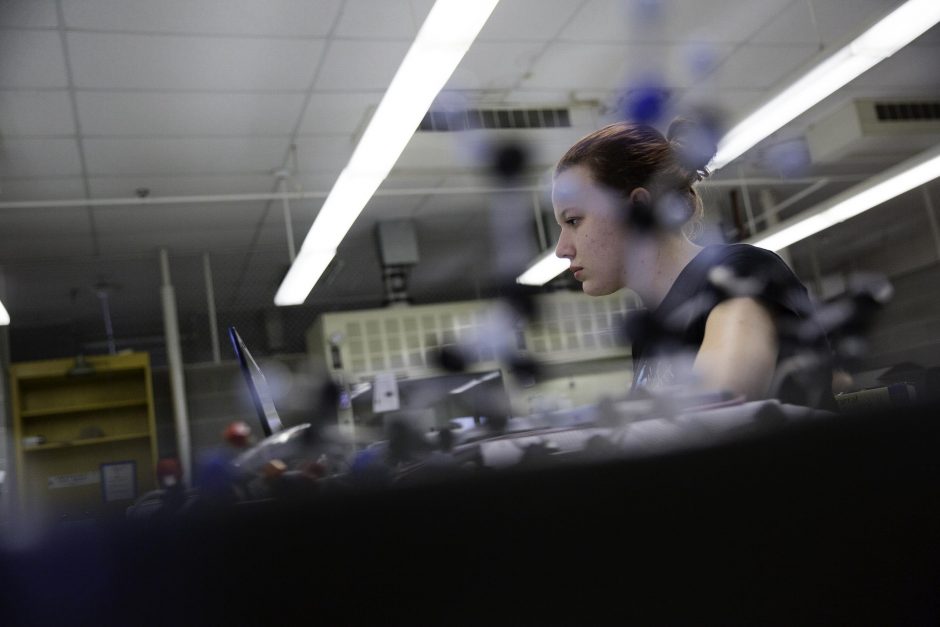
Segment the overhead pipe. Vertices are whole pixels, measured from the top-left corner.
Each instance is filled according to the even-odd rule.
[[[329,191],[282,192],[175,196],[156,196],[115,198],[14,201],[0,202],[0,210],[10,209],[130,206],[256,202],[285,199],[289,200],[326,199]],[[479,187],[378,189],[373,196],[455,195],[526,192],[541,191],[544,185],[528,185],[509,187]],[[744,184],[756,186],[763,185],[809,185],[824,179],[831,182],[862,180],[866,177],[859,175],[841,175],[843,176],[809,177],[789,179],[768,178],[707,180],[700,183],[704,187],[738,187]]]

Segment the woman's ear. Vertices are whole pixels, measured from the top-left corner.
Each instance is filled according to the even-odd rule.
[[[646,233],[654,230],[658,227],[651,200],[651,196],[648,190],[642,187],[637,187],[631,192],[628,205],[626,211],[626,224],[640,233]]]
[[[630,200],[632,205],[637,203],[651,205],[652,201],[650,192],[645,187],[637,187],[630,193]]]

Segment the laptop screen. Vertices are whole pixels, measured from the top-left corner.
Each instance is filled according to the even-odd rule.
[[[234,327],[228,327],[229,335],[237,358],[250,391],[265,437],[269,436],[282,430],[282,424],[274,404],[270,389],[262,372]]]

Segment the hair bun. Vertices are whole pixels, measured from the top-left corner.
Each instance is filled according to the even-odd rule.
[[[672,146],[678,163],[686,173],[691,184],[708,177],[710,173],[707,166],[717,152],[716,134],[707,126],[686,118],[678,117],[672,121],[667,131],[666,137]]]

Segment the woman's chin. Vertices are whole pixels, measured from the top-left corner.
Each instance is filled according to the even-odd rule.
[[[597,284],[589,280],[582,283],[582,288],[584,293],[590,296],[605,296],[614,293],[619,288]]]

